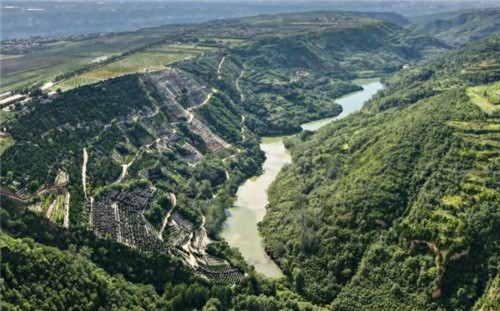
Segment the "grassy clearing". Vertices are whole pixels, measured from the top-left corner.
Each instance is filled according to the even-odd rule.
[[[44,215],[46,215],[48,209],[54,198],[52,193],[49,193],[49,194],[42,196],[40,204],[41,204],[41,209]]]
[[[462,203],[462,197],[458,195],[451,195],[449,196],[444,196],[442,200],[444,204],[456,207],[460,207]]]
[[[0,124],[3,124],[9,120],[13,118],[14,118],[15,114],[13,112],[3,109],[1,110],[0,111]]]
[[[3,152],[14,144],[14,140],[10,137],[4,137],[0,138],[0,155],[4,153]]]
[[[493,114],[497,110],[500,103],[500,82],[493,82],[495,83],[474,87],[467,89],[467,93],[473,103],[475,104],[485,112],[489,114]]]
[[[64,207],[65,195],[59,195],[56,200],[56,202],[53,210],[51,216],[51,220],[58,223],[62,223],[64,216]]]

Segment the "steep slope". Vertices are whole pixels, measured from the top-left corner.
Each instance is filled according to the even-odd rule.
[[[407,27],[414,29],[415,31],[436,37],[453,46],[459,46],[479,40],[488,36],[495,32],[500,31],[500,9],[489,9],[485,10],[466,11],[451,13],[446,13],[423,16],[413,17],[412,20],[416,26],[412,25]]]
[[[3,273],[2,292],[2,308],[10,310],[27,310],[31,309],[48,310],[57,306],[58,309],[69,309],[75,306],[89,310],[93,309],[98,306],[109,309],[118,303],[127,309],[138,308],[163,308],[167,306],[156,293],[152,286],[134,285],[126,281],[121,277],[111,277],[104,271],[95,266],[86,256],[90,255],[87,249],[63,251],[36,243],[29,239],[15,239],[4,234],[0,234],[0,248],[2,252],[2,269]],[[32,291],[26,296],[26,283],[40,290]],[[168,309],[172,310],[171,304]],[[63,292],[58,290],[64,288]]]
[[[247,117],[245,124],[251,130],[260,135],[273,135],[300,131],[300,124],[310,120],[337,115],[340,107],[331,100],[360,88],[349,81],[355,78],[379,76],[398,70],[406,63],[415,62],[422,58],[445,48],[438,40],[412,33],[393,24],[369,19],[358,19],[337,14],[317,13],[302,21],[298,20],[299,15],[284,15],[299,28],[290,30],[280,16],[253,18],[242,25],[249,27],[258,22],[265,29],[272,26],[274,30],[283,28],[282,32],[274,31],[269,34],[259,36],[248,45],[232,49],[225,57],[222,68],[217,70],[222,58],[218,55],[210,55],[202,57],[193,62],[180,62],[176,66],[206,80],[216,82],[215,87],[224,91],[235,102],[240,104]],[[224,79],[217,79],[218,70],[222,73]],[[240,26],[236,21],[234,27]]]
[[[223,21],[219,23],[238,24],[237,31],[253,33],[248,42],[236,48],[228,48],[222,53],[209,53],[196,59],[184,60],[165,70],[125,76],[74,89],[49,99],[41,94],[32,94],[34,99],[25,106],[18,105],[17,114],[2,126],[2,135],[14,141],[1,155],[2,204],[9,202],[9,210],[2,209],[2,226],[10,236],[33,238],[36,242],[67,250],[70,244],[92,247],[91,261],[114,278],[121,273],[128,282],[151,284],[159,294],[164,290],[176,309],[194,307],[185,301],[195,290],[201,292],[200,301],[207,302],[206,288],[215,288],[225,298],[217,298],[223,309],[244,309],[267,305],[272,309],[312,309],[303,297],[289,291],[288,284],[281,284],[278,292],[276,282],[261,279],[246,262],[218,236],[239,184],[259,172],[264,156],[259,147],[258,134],[277,134],[298,131],[301,122],[338,114],[341,108],[332,99],[360,88],[349,81],[353,78],[384,74],[401,68],[404,63],[416,61],[429,53],[443,49],[441,43],[420,35],[413,35],[397,25],[339,13],[322,18],[296,15],[290,20],[273,17],[258,17],[249,22]],[[34,276],[28,280],[26,292],[36,292],[39,284],[58,287],[61,279],[56,275],[54,282],[48,284]],[[66,271],[74,271],[73,257],[69,256]],[[189,289],[194,280],[203,284],[202,288]],[[178,289],[169,287],[168,283],[180,284]],[[19,298],[14,291],[11,298]]]
[[[306,132],[286,142],[292,153],[293,163],[282,171],[270,189],[268,211],[261,225],[266,247],[282,269],[293,280],[297,292],[315,302],[329,305],[336,310],[423,310],[471,308],[483,292],[489,279],[495,276],[495,267],[498,263],[498,228],[500,224],[498,187],[499,139],[497,95],[499,75],[498,35],[488,40],[447,55],[425,66],[404,70],[387,80],[389,86],[360,113],[329,125],[312,135]],[[469,93],[483,87],[481,95],[493,111],[485,111]]]

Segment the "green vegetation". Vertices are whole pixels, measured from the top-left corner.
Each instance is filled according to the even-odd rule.
[[[11,182],[18,182],[18,188],[23,189],[30,182],[37,181],[41,186],[51,184],[59,168],[70,172],[70,180],[81,180],[79,169],[82,158],[82,150],[90,141],[95,140],[95,147],[109,154],[113,147],[109,143],[117,143],[116,139],[121,133],[117,127],[113,125],[113,120],[121,115],[126,115],[152,104],[145,98],[145,94],[138,83],[138,78],[134,76],[129,76],[91,87],[77,89],[72,92],[63,94],[49,104],[45,104],[35,101],[30,104],[30,113],[26,114],[13,122],[9,126],[9,132],[11,136],[17,143],[2,154],[2,176],[12,170],[14,177]],[[97,162],[95,171],[101,171]],[[114,179],[109,177],[104,180]],[[99,179],[94,182],[99,184]]]
[[[498,194],[499,178],[495,168],[499,163],[498,144],[499,134],[498,113],[484,113],[466,93],[469,88],[494,89],[496,84],[486,84],[499,78],[498,53],[492,53],[492,47],[498,44],[498,35],[488,40],[441,57],[422,66],[402,71],[387,79],[387,88],[372,100],[362,112],[327,126],[312,135],[304,133],[286,142],[292,153],[293,164],[284,169],[269,190],[270,203],[261,228],[267,249],[286,275],[297,284],[296,289],[306,299],[329,306],[335,310],[381,309],[397,310],[470,309],[483,293],[489,281],[495,278],[499,259],[498,236],[499,217],[497,208],[500,198]],[[490,66],[481,68],[483,61]]]
[[[164,41],[176,39],[188,29],[177,25],[118,35],[110,51],[123,43],[120,36],[137,36],[138,44],[98,66],[72,66],[57,74],[65,91],[50,99],[34,87],[27,105],[13,105],[10,118],[1,120],[7,134],[0,142],[2,197],[0,246],[2,253],[2,306],[7,309],[66,309],[77,306],[83,309],[258,310],[460,309],[499,304],[491,296],[498,292],[498,186],[498,65],[498,36],[415,67],[414,63],[445,48],[440,41],[412,33],[388,22],[372,19],[370,14],[314,12],[218,21],[191,28],[180,44]],[[294,157],[269,190],[270,208],[261,226],[267,249],[286,275],[280,280],[265,279],[219,236],[227,207],[232,205],[239,185],[260,172],[265,155],[259,147],[259,136],[298,132],[302,122],[338,115],[342,109],[333,99],[361,88],[351,80],[394,72],[399,73],[385,78],[387,89],[375,97],[362,112],[328,126],[316,133],[303,132],[286,142]],[[217,51],[232,37],[240,38],[229,48]],[[403,20],[390,14],[382,14],[386,19]],[[135,73],[150,67],[150,74]],[[412,67],[400,70],[408,62]],[[64,200],[70,198],[69,210]]]
[[[14,144],[14,140],[10,137],[4,137],[0,138],[0,155],[4,153],[3,152]]]
[[[0,248],[2,252],[2,307],[13,310],[36,309],[48,310],[57,308],[66,309],[76,306],[90,310],[100,307],[112,309],[124,307],[128,309],[199,310],[212,310],[249,309],[282,310],[286,308],[297,310],[312,310],[313,306],[280,284],[263,279],[253,273],[236,286],[231,287],[211,284],[203,279],[193,276],[190,270],[178,260],[166,254],[140,252],[110,239],[100,239],[87,230],[77,229],[65,231],[44,221],[39,214],[17,208],[8,200],[2,200],[2,233],[0,237]],[[229,256],[233,251],[218,241],[215,252],[221,256]],[[27,238],[15,238],[11,236],[23,236]]]
[[[407,26],[418,32],[424,33],[436,37],[453,46],[460,46],[480,40],[498,32],[500,25],[500,10],[496,8],[489,9],[468,11],[462,11],[450,13],[444,13],[413,17],[412,20],[416,25]]]
[[[196,110],[197,115],[214,131],[221,134],[221,136],[231,142],[238,142],[242,140],[240,130],[241,126],[240,113],[236,105],[232,102],[230,98],[222,94],[216,93],[207,104],[197,109]]]
[[[134,53],[118,60],[83,73],[69,78],[53,86],[52,89],[59,89],[66,91],[76,87],[90,84],[128,74],[139,73],[145,73],[148,69],[151,71],[157,71],[163,69],[168,65],[181,60],[195,57],[201,54],[214,50],[214,48],[200,47],[183,44],[167,44],[152,47],[140,52]]]
[[[314,17],[326,19],[321,25],[344,20],[342,16],[317,13],[321,17],[305,15],[312,20],[306,24],[311,27],[305,31],[295,31],[287,27],[283,34],[260,36],[250,44],[233,48],[230,55],[227,55],[220,71],[223,79],[217,78],[217,69],[222,57],[218,55],[208,55],[191,62],[179,62],[176,66],[199,77],[216,82],[214,86],[228,95],[236,103],[240,102],[246,116],[245,124],[251,130],[260,135],[275,135],[300,131],[300,123],[312,120],[337,115],[341,109],[332,99],[360,89],[349,80],[361,77],[382,75],[400,69],[405,63],[416,60],[440,49],[444,46],[435,40],[410,33],[393,24],[368,20],[361,20],[352,25],[347,20],[345,28],[332,27],[318,30],[318,21]],[[263,24],[279,28],[293,20],[294,15],[290,15],[290,21],[272,20],[278,17],[259,17],[254,19],[264,19]],[[250,19],[247,23],[255,27],[256,20]]]
[[[478,105],[483,111],[489,114],[493,114],[497,111],[500,104],[500,82],[496,82],[491,84],[471,88],[467,90],[467,95],[470,97],[474,104]]]

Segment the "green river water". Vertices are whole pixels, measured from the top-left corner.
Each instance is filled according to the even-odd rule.
[[[237,247],[247,262],[255,267],[257,271],[269,277],[274,278],[281,277],[282,273],[278,267],[265,252],[262,238],[259,233],[257,225],[263,218],[266,212],[266,207],[268,203],[267,190],[283,166],[291,162],[291,158],[283,143],[283,137],[263,137],[260,147],[266,153],[266,159],[263,165],[263,174],[248,180],[238,189],[235,206],[227,210],[228,218],[224,224],[222,234],[231,247]],[[362,91],[346,95],[336,100],[343,108],[342,114],[334,118],[327,118],[300,125],[305,130],[315,131],[323,126],[337,119],[342,118],[360,109],[366,101],[384,87],[378,79],[364,79],[353,81],[363,87]]]

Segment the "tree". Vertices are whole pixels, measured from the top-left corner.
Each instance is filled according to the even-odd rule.
[[[303,293],[303,291],[305,283],[305,277],[303,272],[300,268],[296,267],[295,267],[292,274],[293,276],[293,281],[295,289],[298,293]]]
[[[203,308],[203,311],[218,311],[222,310],[222,306],[220,300],[216,298],[210,298],[207,302]]]
[[[39,187],[39,182],[36,180],[34,180],[29,184],[28,189],[31,193],[33,193],[37,191]]]

